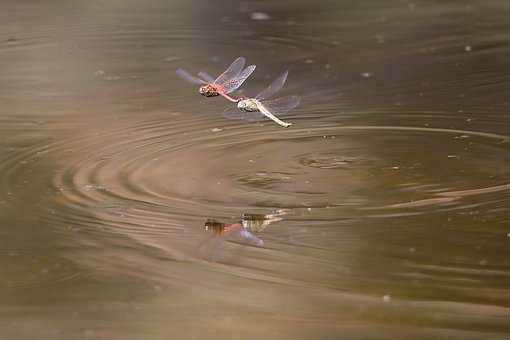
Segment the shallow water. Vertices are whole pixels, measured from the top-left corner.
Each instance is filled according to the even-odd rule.
[[[0,201],[0,333],[4,339],[174,339],[396,339],[510,339],[510,96],[510,21],[510,5],[505,1],[369,1],[275,2],[59,1],[51,2],[4,0],[0,17]],[[266,121],[256,123],[224,119],[227,101],[199,96],[195,87],[174,76],[177,67],[217,74],[240,54],[259,67],[243,88],[246,94],[256,93],[287,68],[291,71],[283,94],[300,94],[303,104],[284,118],[294,123],[288,130]],[[244,223],[252,238],[226,237],[205,225],[238,228]]]

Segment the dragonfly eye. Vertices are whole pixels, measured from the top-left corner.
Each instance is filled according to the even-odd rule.
[[[209,84],[205,84],[207,85],[202,85],[199,89],[199,93],[204,96],[209,97],[218,96],[219,94],[216,88],[213,86]]]

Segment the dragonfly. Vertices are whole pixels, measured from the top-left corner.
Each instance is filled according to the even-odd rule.
[[[253,234],[253,231],[249,228],[242,222],[234,223],[230,224],[218,222],[213,220],[208,220],[204,225],[206,231],[212,231],[214,236],[219,237],[224,240],[236,241],[240,243],[248,244],[256,246],[263,246],[264,242],[259,238]]]
[[[216,261],[225,254],[224,246],[226,242],[232,242],[249,246],[264,247],[264,241],[259,236],[269,225],[282,220],[282,216],[290,212],[285,209],[280,209],[268,214],[261,214],[243,213],[240,220],[234,223],[226,223],[220,222],[214,219],[207,219],[204,225],[204,230],[210,235],[197,246],[197,251],[210,260]]]
[[[257,65],[250,65],[244,68],[246,61],[244,57],[238,57],[225,71],[216,78],[214,78],[207,73],[202,71],[198,73],[198,77],[192,75],[183,69],[180,68],[176,70],[176,74],[183,79],[195,84],[201,85],[199,89],[199,93],[204,96],[207,97],[221,96],[232,102],[237,103],[239,99],[232,98],[229,94],[237,90],[252,73],[255,69]]]
[[[225,117],[233,119],[245,119],[249,121],[255,121],[265,117],[270,119],[282,127],[288,127],[293,124],[281,120],[275,115],[280,114],[284,114],[298,106],[300,102],[300,98],[297,96],[289,96],[272,99],[268,99],[282,88],[286,81],[288,75],[288,71],[286,71],[276,79],[265,89],[253,98],[242,98],[238,101],[237,106],[241,113],[227,113]]]

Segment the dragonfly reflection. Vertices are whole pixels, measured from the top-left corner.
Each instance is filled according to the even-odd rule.
[[[204,250],[211,256],[215,257],[221,244],[225,241],[259,247],[264,247],[264,241],[260,238],[260,234],[265,230],[267,226],[282,219],[281,216],[287,213],[283,210],[279,210],[272,214],[252,214],[246,213],[242,215],[240,220],[234,223],[227,223],[218,221],[214,219],[208,219],[204,224],[204,230],[210,234],[210,237],[203,241],[199,247],[200,252]]]

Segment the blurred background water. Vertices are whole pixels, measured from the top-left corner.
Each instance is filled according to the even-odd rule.
[[[21,339],[268,339],[510,339],[510,122],[508,90],[510,86],[510,2],[501,0],[441,1],[174,1],[152,0],[27,1],[2,0],[0,23],[0,339]],[[286,130],[268,121],[256,123],[225,119],[222,113],[231,105],[220,98],[206,98],[175,75],[175,68],[218,74],[239,55],[258,67],[243,87],[243,94],[254,95],[287,68],[291,72],[282,94],[300,94],[303,103],[285,118],[295,124]],[[225,227],[249,231],[254,239],[222,237]]]

